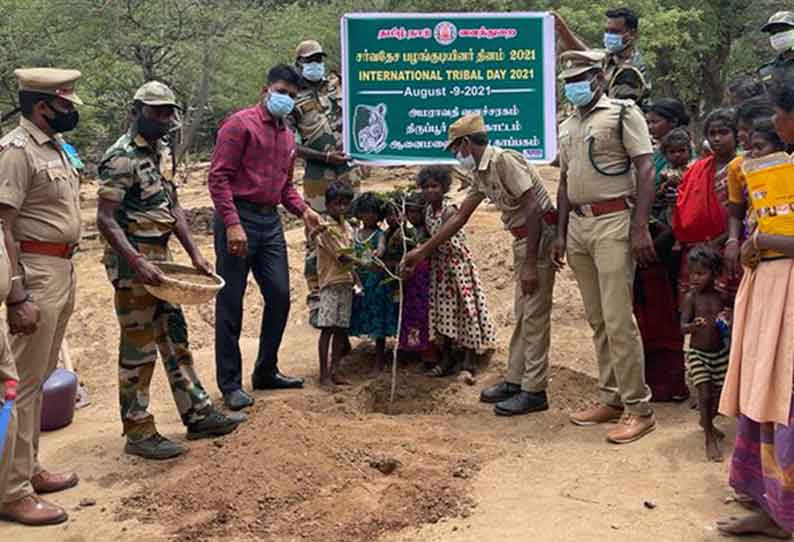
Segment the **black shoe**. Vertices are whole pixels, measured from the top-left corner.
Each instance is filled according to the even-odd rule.
[[[187,450],[183,445],[177,442],[170,440],[157,433],[147,438],[136,441],[127,440],[124,451],[128,454],[154,460],[163,460],[173,458],[184,454]]]
[[[521,388],[520,385],[504,382],[491,386],[482,390],[480,397],[481,402],[490,404],[505,401],[521,392]]]
[[[533,393],[521,391],[518,394],[507,400],[496,404],[494,407],[494,411],[497,416],[511,416],[522,415],[534,412],[546,411],[549,407],[546,391]]]
[[[187,439],[192,440],[222,436],[232,432],[238,427],[240,420],[236,418],[232,418],[212,409],[207,417],[188,426]]]
[[[284,375],[279,372],[277,372],[268,377],[262,378],[255,376],[252,377],[252,385],[254,389],[259,390],[296,389],[303,388],[304,383],[303,379],[290,377]]]
[[[224,403],[226,407],[233,411],[238,411],[251,406],[255,403],[254,399],[244,391],[239,389],[228,393],[223,396]]]

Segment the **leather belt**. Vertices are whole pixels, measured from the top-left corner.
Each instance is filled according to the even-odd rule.
[[[24,253],[30,253],[55,257],[66,259],[71,259],[75,252],[78,246],[77,244],[61,243],[52,243],[37,241],[20,241],[20,251]]]
[[[573,207],[572,210],[577,216],[584,217],[595,217],[620,212],[631,208],[628,199],[624,197],[617,198]]]
[[[558,222],[558,213],[556,209],[551,209],[545,213],[542,217],[543,221],[548,225],[552,226],[556,226]],[[525,225],[509,229],[511,233],[517,240],[525,239],[528,235],[528,229],[526,225]]]
[[[234,203],[237,208],[240,209],[256,213],[265,214],[273,214],[277,212],[277,208],[275,205],[267,204],[262,204],[239,198],[234,198]]]

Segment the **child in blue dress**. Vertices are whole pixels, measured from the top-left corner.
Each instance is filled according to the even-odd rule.
[[[353,213],[360,223],[354,232],[353,243],[353,255],[357,265],[356,270],[363,288],[362,294],[355,297],[349,331],[349,336],[368,337],[375,340],[376,350],[375,370],[382,370],[386,364],[386,338],[395,336],[397,331],[398,308],[393,299],[393,282],[388,281],[388,276],[378,262],[382,262],[386,249],[385,235],[380,226],[385,217],[385,202],[372,192],[367,192],[358,197],[353,204]]]

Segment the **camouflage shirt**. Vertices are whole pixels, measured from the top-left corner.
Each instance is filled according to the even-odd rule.
[[[295,101],[295,105],[289,119],[302,145],[323,152],[328,150],[328,135],[333,138],[333,150],[341,148],[342,120],[341,93],[341,81],[336,74],[331,73],[318,85],[306,84],[300,89]]]
[[[625,57],[620,54],[610,54],[605,58],[604,73],[607,84],[607,93],[609,97],[620,99],[630,99],[640,104],[644,98],[650,94],[651,85],[646,65],[639,50],[635,47],[629,56]]]
[[[115,219],[131,239],[153,239],[161,237],[172,232],[176,221],[171,210],[175,201],[176,189],[170,179],[170,155],[166,146],[159,142],[154,150],[142,137],[127,133],[119,138],[106,152],[99,166],[100,184],[97,197],[120,203]]]

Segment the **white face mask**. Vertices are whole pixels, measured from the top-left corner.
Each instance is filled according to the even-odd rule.
[[[781,53],[789,50],[794,49],[794,29],[793,29],[775,34],[770,37],[770,43],[772,47],[776,52]]]
[[[471,154],[467,156],[463,156],[459,150],[456,155],[456,158],[459,162],[462,168],[468,171],[473,171],[476,167],[476,162],[474,158]]]

